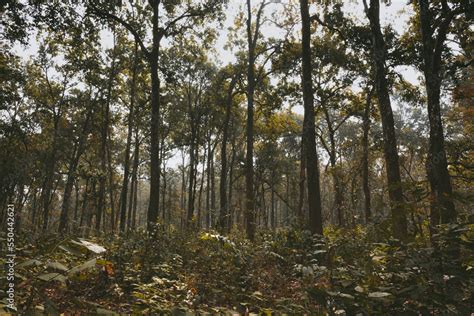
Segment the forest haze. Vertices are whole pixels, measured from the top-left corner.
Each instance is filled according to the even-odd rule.
[[[203,314],[410,315],[471,315],[473,309],[474,225],[474,159],[473,2],[468,0],[403,0],[404,12],[395,12],[390,1],[235,0],[61,1],[10,0],[0,1],[0,209],[2,280],[0,308],[6,313],[33,315]],[[396,21],[384,18],[391,12]]]

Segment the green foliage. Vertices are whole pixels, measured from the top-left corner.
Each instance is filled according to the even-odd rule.
[[[111,241],[61,240],[52,239],[50,243],[41,242],[41,247],[26,245],[21,253],[23,260],[16,268],[23,281],[19,286],[27,296],[21,296],[21,310],[35,308],[89,312],[106,311],[142,313],[239,313],[340,314],[353,315],[358,314],[385,315],[389,312],[399,314],[467,314],[471,309],[473,282],[472,274],[474,263],[474,226],[470,224],[453,224],[438,228],[431,241],[423,240],[404,245],[390,238],[383,238],[372,228],[357,227],[349,230],[326,229],[325,237],[310,235],[308,231],[295,230],[261,233],[254,244],[236,237],[220,235],[214,232],[185,234],[157,226],[151,236],[141,232],[132,233],[125,238],[116,238]],[[104,246],[107,251],[99,255],[95,252]],[[76,254],[64,249],[77,249]]]

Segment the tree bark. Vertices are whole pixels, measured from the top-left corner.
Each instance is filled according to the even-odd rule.
[[[66,183],[63,196],[63,200],[60,217],[59,228],[58,230],[61,235],[67,232],[68,220],[69,215],[70,201],[72,197],[72,192],[74,184],[76,181],[76,172],[79,161],[86,148],[86,142],[88,133],[90,128],[89,124],[93,114],[93,107],[91,106],[87,111],[84,123],[83,124],[79,138],[75,145],[71,158],[69,162],[69,165]]]
[[[328,153],[331,167],[331,173],[333,181],[334,201],[334,207],[336,214],[339,227],[345,227],[345,222],[343,204],[343,194],[341,184],[341,176],[338,169],[337,162],[336,142],[335,135],[336,131],[333,127],[333,123],[329,114],[326,104],[322,104],[322,108],[324,112],[326,121],[327,122],[328,130],[330,145]]]
[[[100,155],[100,164],[101,174],[99,182],[99,202],[96,215],[96,231],[99,233],[102,219],[105,213],[106,197],[105,199],[107,175],[108,175],[110,171],[107,167],[108,157],[108,146],[107,144],[109,139],[110,109],[110,104],[111,102],[113,85],[115,77],[115,51],[116,47],[115,40],[115,31],[114,33],[114,47],[112,53],[112,58],[109,76],[107,86],[107,91],[105,104],[102,105],[102,120]],[[112,226],[114,221],[112,215]]]
[[[369,181],[369,141],[370,121],[370,117],[371,103],[373,88],[367,94],[363,117],[363,127],[362,150],[362,183],[364,195],[364,203],[365,217],[366,223],[370,222],[372,214],[371,213],[371,199]]]
[[[191,225],[194,214],[194,193],[195,171],[195,159],[196,161],[195,154],[195,137],[196,139],[194,127],[191,127],[191,141],[189,150],[190,154],[189,169],[188,195],[188,199],[186,225],[188,227]]]
[[[211,199],[210,201],[211,195],[211,162],[212,158],[211,141],[211,137],[212,133],[213,132],[209,131],[208,138],[208,145],[207,143],[208,149],[207,156],[206,177],[206,209],[206,218],[205,222],[206,222],[205,226],[208,230],[210,227],[211,211],[210,207]],[[204,173],[203,176],[204,178]]]
[[[304,134],[303,132],[301,143],[300,154],[299,183],[299,193],[297,215],[298,224],[302,225],[305,221],[304,202],[305,202],[306,190],[307,189],[306,184],[306,161],[304,147],[305,147]]]
[[[226,100],[226,107],[221,148],[221,162],[220,185],[220,204],[219,223],[219,227],[221,230],[221,232],[229,232],[229,210],[227,202],[227,194],[226,190],[227,182],[227,174],[228,170],[227,163],[227,146],[229,135],[229,127],[230,123],[233,98],[233,91],[237,82],[237,78],[238,77],[234,76],[231,81],[229,87],[227,91]]]
[[[136,199],[138,180],[139,151],[140,144],[139,140],[138,127],[138,120],[136,120],[135,125],[135,138],[133,158],[133,162],[131,180],[130,198],[128,210],[128,219],[127,226],[129,230],[135,230],[136,212]]]
[[[302,82],[304,109],[304,116],[303,137],[305,145],[307,183],[309,214],[309,228],[312,233],[323,234],[322,215],[318,158],[316,148],[315,135],[315,123],[314,102],[311,73],[312,74],[311,54],[310,39],[310,18],[309,13],[308,0],[300,0],[300,8],[302,20]]]
[[[380,22],[380,7],[379,0],[370,0],[370,9],[366,4],[366,0],[364,0],[367,16],[369,19],[371,28],[374,64],[376,73],[376,88],[379,108],[381,116],[384,145],[384,154],[387,176],[388,191],[390,200],[392,223],[392,232],[394,237],[403,240],[407,239],[407,221],[404,203],[399,164],[399,160],[394,122],[385,67],[386,57],[386,52],[385,43],[381,29]]]
[[[132,73],[130,92],[130,102],[128,120],[128,129],[126,145],[124,161],[124,171],[123,180],[120,199],[120,231],[124,232],[126,227],[127,209],[127,201],[128,187],[130,168],[130,154],[132,137],[133,131],[134,113],[135,101],[136,81],[136,77],[138,62],[138,43],[139,42],[135,41],[134,54],[134,59]]]
[[[52,197],[52,193],[54,177],[55,170],[56,166],[57,154],[57,146],[59,130],[59,121],[61,116],[60,113],[60,108],[57,113],[54,114],[54,129],[53,136],[51,153],[49,158],[46,164],[46,172],[44,184],[42,190],[43,214],[43,231],[47,230],[49,218],[49,212],[50,204]]]
[[[257,30],[253,36],[252,33],[252,18],[251,1],[247,0],[247,29],[248,51],[247,80],[247,110],[246,133],[246,147],[245,170],[246,187],[245,191],[246,201],[246,209],[245,213],[246,225],[246,235],[249,240],[253,241],[255,237],[255,207],[254,184],[253,146],[254,140],[254,128],[253,124],[254,108],[255,78],[255,49],[258,32]]]
[[[156,0],[150,1],[153,10],[152,19],[153,26],[152,29],[152,49],[149,55],[149,65],[151,74],[152,96],[151,107],[152,111],[151,118],[151,131],[150,154],[150,189],[149,202],[147,214],[147,227],[148,231],[151,231],[158,218],[160,203],[160,179],[161,165],[159,155],[159,142],[160,138],[159,133],[160,119],[160,80],[158,74],[158,63],[160,42],[163,35],[162,34],[159,29],[159,2]]]
[[[205,174],[206,164],[206,152],[210,150],[210,145],[209,148],[203,148],[204,154],[203,152],[202,165],[201,176],[199,189],[198,200],[198,205],[197,224],[197,228],[200,229],[201,228],[202,214],[202,196],[204,185]]]
[[[431,190],[431,223],[433,227],[441,223],[450,223],[456,221],[457,213],[452,198],[452,186],[448,168],[441,114],[440,99],[442,76],[442,52],[448,28],[451,21],[455,16],[455,12],[448,8],[443,6],[442,18],[438,27],[433,29],[431,20],[433,15],[429,7],[429,1],[425,0],[418,0],[420,11],[420,23],[423,49],[422,53],[423,61],[423,70],[427,94],[428,114],[430,131],[429,138],[429,147],[426,168]],[[435,38],[434,34],[437,28],[437,34]]]

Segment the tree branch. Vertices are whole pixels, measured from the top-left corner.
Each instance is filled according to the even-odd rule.
[[[94,5],[92,1],[90,1],[92,10],[91,13],[97,16],[97,17],[111,20],[117,22],[127,29],[134,37],[135,39],[138,43],[143,52],[146,56],[147,58],[151,56],[149,51],[144,44],[143,40],[142,39],[137,31],[131,24],[119,17],[109,12],[103,11],[98,8]]]

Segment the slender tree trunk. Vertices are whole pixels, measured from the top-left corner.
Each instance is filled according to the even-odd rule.
[[[110,220],[111,230],[113,232],[117,226],[118,220],[120,214],[116,210],[116,205],[115,201],[116,199],[114,187],[115,187],[114,180],[114,175],[112,163],[111,150],[110,148],[112,143],[111,134],[108,130],[107,153],[108,177],[108,182],[109,196],[111,212]],[[104,213],[104,232],[106,229],[106,213]]]
[[[212,158],[211,141],[211,137],[212,133],[210,132],[209,131],[208,140],[208,145],[207,143],[208,149],[207,156],[206,177],[206,204],[205,202],[206,208],[206,224],[205,226],[208,230],[210,227],[211,211],[210,207],[211,207],[210,203],[211,193],[211,162]],[[204,173],[203,176],[204,178]]]
[[[60,217],[59,228],[59,233],[63,234],[67,231],[69,212],[70,205],[70,201],[72,197],[72,192],[74,184],[76,181],[76,172],[79,161],[86,148],[85,149],[85,144],[87,139],[87,135],[89,130],[89,124],[92,117],[93,111],[92,107],[87,111],[79,139],[75,145],[69,164],[68,173],[65,187],[63,196],[63,200]]]
[[[83,195],[82,196],[82,202],[81,215],[79,225],[81,228],[84,224],[84,222],[86,213],[86,209],[88,200],[88,196],[89,188],[90,178],[88,178],[87,177]]]
[[[275,192],[273,186],[271,189],[271,224],[272,230],[275,230],[276,228],[275,208]]]
[[[299,189],[298,210],[297,219],[300,225],[304,225],[302,224],[305,223],[305,218],[304,205],[306,193],[306,161],[304,147],[305,147],[304,136],[304,132],[301,143],[300,158],[299,182]]]
[[[188,199],[186,225],[189,226],[191,225],[194,214],[194,194],[195,170],[194,172],[195,166],[195,138],[196,138],[194,129],[195,128],[191,127],[192,131],[191,134],[191,142],[189,152],[190,152],[189,171],[188,194]]]
[[[36,230],[36,222],[37,204],[37,193],[38,189],[36,186],[33,192],[32,208],[31,217],[31,222],[34,229]]]
[[[287,170],[286,179],[286,192],[285,196],[288,203],[288,204],[285,205],[285,212],[286,220],[285,225],[291,224],[290,220],[290,209],[289,205],[290,201],[290,170]]]
[[[73,220],[76,226],[77,226],[77,222],[79,206],[80,202],[79,201],[80,181],[79,179],[76,179],[75,184],[75,202],[74,211]]]
[[[52,144],[51,154],[46,164],[46,170],[45,179],[42,191],[43,213],[43,226],[42,228],[44,232],[47,230],[49,218],[50,205],[52,198],[52,193],[54,177],[55,170],[56,166],[57,154],[57,146],[59,130],[59,123],[60,115],[55,113],[54,122],[54,128]]]
[[[200,183],[199,189],[198,202],[198,209],[197,226],[199,230],[201,228],[202,212],[202,195],[204,186],[205,170],[206,166],[206,148],[204,148],[204,152],[202,162],[202,167]],[[207,149],[208,150],[210,150],[210,148]]]
[[[67,232],[69,207],[70,207],[70,201],[72,194],[73,187],[75,179],[75,173],[77,165],[77,161],[74,157],[70,164],[63,196],[62,210],[61,211],[59,226],[59,232],[63,234]]]
[[[184,148],[182,151],[182,164],[181,183],[181,204],[180,208],[182,213],[181,220],[181,228],[183,228],[183,219],[186,206],[186,187],[187,185],[186,172],[185,157]]]
[[[211,206],[210,207],[210,211],[209,216],[210,214],[208,228],[214,227],[213,226],[213,220],[215,216],[216,205],[216,201],[215,180],[215,172],[214,155],[215,149],[217,145],[217,140],[215,144],[214,143],[214,148],[211,153],[210,167],[211,169],[210,174],[211,190],[210,202]]]
[[[101,225],[101,221],[105,213],[106,199],[106,182],[108,177],[109,171],[107,167],[108,155],[108,147],[107,143],[109,139],[108,134],[109,134],[110,114],[110,104],[111,102],[113,85],[115,80],[115,51],[116,47],[115,40],[115,31],[114,33],[114,45],[110,70],[107,87],[106,103],[102,105],[102,121],[100,155],[100,164],[101,174],[99,182],[99,202],[96,215],[96,231],[99,232]],[[113,224],[113,215],[112,217],[112,226]]]
[[[135,141],[134,146],[133,160],[131,180],[130,198],[128,210],[128,220],[127,224],[129,231],[130,229],[135,230],[135,216],[133,212],[134,208],[136,209],[134,204],[135,192],[137,188],[138,169],[139,161],[139,148],[140,146],[138,130],[138,121],[136,121],[134,141]]]
[[[252,37],[252,22],[251,1],[247,0],[247,9],[248,13],[247,20],[248,57],[247,80],[247,113],[246,136],[246,151],[245,168],[246,188],[245,192],[246,200],[246,209],[245,213],[246,221],[246,233],[249,240],[253,241],[255,237],[255,207],[254,184],[254,166],[253,162],[254,124],[253,120],[254,112],[255,73],[255,49],[257,33]]]
[[[309,213],[309,227],[312,233],[323,234],[321,198],[320,193],[319,173],[318,158],[316,149],[315,134],[315,119],[313,94],[311,73],[312,73],[310,38],[310,18],[309,13],[308,0],[300,0],[300,6],[302,21],[302,62],[303,68],[302,81],[303,91],[304,113],[304,123],[303,130],[305,145],[306,167]]]
[[[384,154],[386,166],[388,188],[391,207],[392,225],[392,230],[394,237],[404,240],[407,236],[407,221],[404,203],[399,164],[399,160],[393,114],[391,104],[385,66],[386,56],[385,44],[380,24],[380,7],[379,0],[370,0],[370,8],[366,8],[366,12],[370,22],[372,33],[372,38],[373,52],[376,74],[376,87],[379,107],[381,116],[384,144]]]
[[[226,109],[224,123],[223,128],[223,132],[221,148],[221,162],[220,185],[220,206],[219,223],[219,227],[222,232],[229,232],[229,210],[227,202],[227,194],[226,190],[227,182],[227,174],[228,170],[227,163],[227,146],[229,135],[229,129],[233,99],[233,91],[237,82],[237,78],[238,77],[234,76],[231,81],[229,87],[227,91],[226,102]]]
[[[370,116],[372,93],[372,88],[367,94],[365,108],[364,110],[363,123],[362,154],[362,183],[364,195],[364,199],[365,215],[366,223],[370,222],[372,214],[371,213],[371,200],[369,182],[369,142]]]
[[[133,205],[132,214],[131,229],[134,230],[136,229],[137,225],[137,218],[138,198],[138,192],[139,184],[138,179],[136,176],[134,180],[133,178],[133,188],[134,188],[133,192],[133,196],[132,205]]]
[[[128,130],[125,153],[124,162],[124,171],[120,202],[120,231],[124,233],[126,226],[127,199],[130,165],[130,155],[132,136],[133,132],[134,112],[135,101],[136,81],[136,77],[138,62],[138,43],[139,42],[135,41],[134,54],[134,59],[130,91],[130,102],[128,120]]]
[[[447,8],[443,8],[443,12],[444,18],[440,20],[437,30],[436,38],[434,38],[435,31],[432,26],[431,17],[434,15],[430,12],[429,5],[429,1],[425,0],[418,1],[420,12],[420,22],[423,48],[422,55],[424,64],[423,69],[427,94],[428,114],[430,131],[429,140],[429,147],[426,168],[431,190],[431,223],[433,227],[441,223],[450,223],[456,221],[457,213],[452,198],[452,187],[448,167],[441,113],[440,99],[442,76],[442,53],[447,32],[450,23],[454,16],[454,12]]]
[[[163,223],[165,222],[166,212],[166,197],[167,181],[166,162],[165,160],[163,163],[163,172],[162,179],[163,177],[162,194],[162,215]],[[162,143],[162,148],[164,147]]]
[[[334,209],[335,209],[339,227],[345,227],[345,222],[343,204],[343,196],[341,184],[341,176],[338,169],[337,162],[337,156],[335,134],[336,132],[333,128],[333,123],[329,114],[329,111],[324,103],[322,107],[324,112],[326,121],[328,126],[328,130],[330,145],[329,152],[331,169],[331,173],[333,182],[334,200]]]
[[[92,195],[91,199],[94,207],[96,210],[99,208],[99,204],[97,188],[97,182],[94,178],[91,185],[92,185],[91,190]],[[92,223],[93,213],[86,208],[84,211],[86,211],[87,215],[87,227],[88,231],[87,234],[92,228]],[[97,222],[97,217],[96,220]]]
[[[231,159],[229,171],[228,192],[228,203],[227,207],[229,216],[226,220],[228,224],[227,228],[228,233],[232,227],[234,218],[233,214],[233,212],[235,216],[235,211],[233,207],[233,199],[232,201],[233,193],[233,183],[234,165],[236,158],[235,138],[233,138],[232,142],[231,155]],[[236,222],[238,223],[238,219]]]

